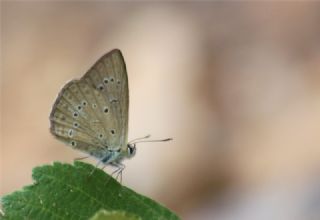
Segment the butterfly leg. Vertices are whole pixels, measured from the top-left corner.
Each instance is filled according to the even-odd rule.
[[[117,167],[117,168],[116,170],[112,172],[111,176],[115,174],[116,174],[116,179],[115,177],[116,181],[120,175],[120,183],[122,183],[122,173],[125,168],[125,165],[121,163],[111,163],[111,165]]]
[[[121,167],[118,174],[116,178],[117,179],[120,174],[120,183],[122,183],[122,173],[125,168],[125,165],[124,164],[120,164],[121,166]]]
[[[90,177],[98,167],[100,165],[101,161],[100,160],[92,170],[89,175]],[[103,170],[105,168],[105,164],[102,168]]]
[[[121,175],[120,184],[122,181],[122,172],[125,167],[126,166],[120,163],[110,163],[109,165],[116,167],[116,168],[111,174],[109,179],[106,184],[108,184],[110,180],[111,180],[113,175],[116,174],[116,178],[115,179],[117,180],[119,176],[120,173]],[[103,169],[105,167],[104,165]]]
[[[85,156],[83,157],[79,157],[74,159],[74,161],[82,160],[85,159],[89,158],[89,156]]]

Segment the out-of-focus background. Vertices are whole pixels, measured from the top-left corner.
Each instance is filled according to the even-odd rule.
[[[139,144],[136,157],[126,162],[123,184],[164,204],[185,219],[196,219],[235,220],[244,219],[309,220],[320,219],[320,3],[287,2],[279,3],[222,3],[184,3],[46,2],[2,2],[1,15],[1,50],[2,54],[1,89],[1,196],[32,183],[31,172],[33,167],[54,161],[72,162],[75,158],[83,155],[54,139],[50,134],[48,117],[53,103],[62,86],[69,80],[81,77],[100,56],[114,48],[121,48],[127,64],[130,92],[130,102],[129,139],[149,134],[156,138],[173,137],[174,142]]]

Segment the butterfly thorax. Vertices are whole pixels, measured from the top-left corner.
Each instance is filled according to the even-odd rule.
[[[105,154],[101,160],[102,163],[107,164],[113,163],[115,162],[119,162],[123,160],[124,156],[121,152],[122,151],[120,151],[109,150],[105,152]]]
[[[127,158],[127,159],[131,158],[135,155],[136,151],[136,149],[135,144],[128,144],[125,150],[121,150],[121,148],[117,150],[107,150],[105,154],[102,158],[101,161],[102,162],[105,164],[118,163],[122,161],[123,159]]]

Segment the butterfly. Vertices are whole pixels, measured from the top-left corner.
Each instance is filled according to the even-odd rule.
[[[122,54],[119,49],[114,49],[100,58],[84,75],[82,78],[71,81],[64,86],[60,92],[53,106],[50,116],[50,131],[55,137],[70,146],[98,159],[100,163],[117,167],[116,172],[121,173],[124,167],[122,160],[126,158],[132,158],[136,152],[136,143],[141,139],[149,138],[150,135],[128,142],[128,116],[129,98],[128,79],[125,62]],[[166,141],[171,140],[171,138],[161,140],[141,141],[139,142],[145,142]]]

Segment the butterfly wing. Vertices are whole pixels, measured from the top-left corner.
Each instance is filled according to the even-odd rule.
[[[51,132],[59,139],[75,148],[101,159],[105,157],[109,150],[113,150],[126,149],[128,126],[128,83],[125,65],[123,58],[119,50],[113,50],[99,59],[87,73],[79,80],[74,80],[65,85],[59,94],[50,115],[51,128]]]
[[[120,50],[115,49],[100,58],[87,73],[83,76],[81,80],[83,80],[102,93],[104,98],[108,104],[109,109],[112,116],[115,120],[110,123],[109,127],[112,134],[113,140],[110,148],[116,150],[120,147],[122,151],[126,151],[127,147],[128,137],[128,109],[129,103],[128,84],[128,80],[125,62]]]

